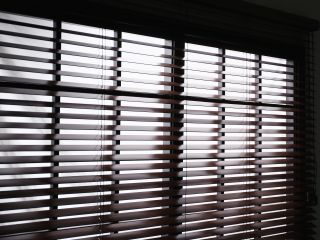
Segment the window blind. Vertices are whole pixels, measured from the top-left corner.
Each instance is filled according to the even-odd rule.
[[[1,94],[0,127],[1,150],[0,207],[0,238],[13,240],[44,239],[155,239],[292,239],[301,237],[301,228],[304,223],[303,160],[304,142],[303,119],[303,89],[294,60],[203,45],[178,38],[167,39],[137,34],[116,29],[105,29],[65,22],[4,13],[0,17]]]

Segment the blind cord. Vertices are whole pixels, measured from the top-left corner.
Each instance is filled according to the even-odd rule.
[[[100,222],[99,231],[99,240],[100,240],[103,234],[103,219],[102,221],[103,215],[103,206],[104,196],[103,198],[104,190],[104,168],[103,164],[104,154],[104,150],[103,146],[104,142],[104,123],[105,125],[104,106],[105,102],[104,95],[104,91],[103,91],[105,87],[104,84],[104,57],[105,59],[104,52],[104,29],[101,29],[101,93],[101,104],[100,108],[101,116],[100,140],[100,174],[99,189],[100,193],[99,200],[99,224]]]
[[[188,133],[189,135],[188,128],[188,97],[187,99],[185,104],[186,108],[186,112],[185,110],[186,116],[186,135],[185,133],[186,139],[185,137],[186,145],[186,167],[185,165],[186,178],[185,203],[185,239],[187,239],[187,228],[186,224],[187,220],[187,201],[188,191],[187,193],[188,187]],[[185,46],[186,61],[185,62],[186,67],[185,68],[185,72],[186,90],[186,95],[188,96],[188,49],[187,51],[188,46],[189,45]]]
[[[102,188],[101,184],[102,180],[102,174],[101,170],[102,164],[102,138],[103,130],[102,132],[103,125],[102,114],[102,109],[101,107],[103,104],[102,94],[101,93],[100,100],[100,125],[101,123],[100,128],[100,166],[99,173],[100,171],[99,186],[99,240],[101,239],[102,233],[101,234],[102,230],[101,222],[102,222],[101,215],[101,211],[102,193]],[[102,64],[103,66],[102,57],[100,61],[101,63],[101,67],[100,72],[101,70],[101,77],[100,75],[101,81],[101,90],[103,85],[102,78]],[[102,29],[99,29],[99,34],[100,32],[101,36],[102,37]],[[102,48],[100,49],[101,53],[101,57],[103,56]],[[100,43],[102,47],[102,38],[101,38]]]
[[[184,51],[184,55],[183,55],[185,59],[184,64],[185,65],[184,80],[186,88],[186,90],[184,89],[187,98],[185,102],[186,109],[185,113],[186,119],[185,124],[186,122],[185,135],[185,140],[186,144],[185,145],[186,152],[185,159],[186,157],[185,171],[185,175],[186,179],[185,184],[185,194],[184,199],[185,197],[184,206],[185,214],[184,223],[185,229],[184,227],[185,233],[185,239],[187,239],[187,224],[186,226],[187,220],[187,201],[188,191],[187,193],[188,187],[188,133],[189,135],[188,128],[188,44],[184,42],[184,49],[181,50]],[[185,0],[184,2],[185,8],[185,13],[187,17],[188,15],[188,10],[187,1]],[[188,16],[187,19],[189,19]]]
[[[250,211],[249,203],[250,195],[249,197],[250,192],[249,187],[250,187],[249,180],[249,153],[249,126],[249,117],[250,107],[249,100],[250,102],[249,84],[248,73],[249,75],[248,68],[248,54],[246,51],[245,56],[245,75],[246,81],[245,85],[246,99],[248,105],[246,107],[246,114],[247,114],[245,118],[246,119],[245,124],[245,132],[246,130],[245,139],[245,156],[246,162],[245,166],[246,170],[246,219],[247,217],[246,224],[247,224],[246,231],[247,235],[248,235],[249,229],[249,209]]]

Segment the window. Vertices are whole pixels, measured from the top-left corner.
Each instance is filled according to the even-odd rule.
[[[301,90],[293,60],[197,44],[176,38],[166,39],[111,29],[104,29],[64,22],[1,13],[0,64],[1,83],[0,130],[0,174],[0,233],[1,239],[19,240],[38,239],[144,239],[210,240],[215,239],[286,239],[293,236],[303,203],[301,183],[303,135],[301,122],[303,107],[300,94]]]

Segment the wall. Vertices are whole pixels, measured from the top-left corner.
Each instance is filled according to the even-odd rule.
[[[295,14],[315,19],[320,21],[320,0],[303,0],[305,1],[297,0],[245,0],[248,2],[276,9]],[[314,36],[315,48],[315,53],[316,83],[316,124],[316,140],[317,151],[318,167],[318,173],[320,173],[320,31],[317,31]],[[316,209],[317,219],[315,223],[316,225],[316,230],[317,234],[315,239],[320,239],[320,174],[318,174],[317,185],[317,192],[319,203]]]

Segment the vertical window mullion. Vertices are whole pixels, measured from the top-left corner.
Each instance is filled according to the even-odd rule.
[[[257,69],[255,75],[256,75],[255,82],[255,97],[256,103],[260,101],[262,97],[260,93],[262,89],[261,84],[261,70],[262,66],[261,62],[262,60],[261,55],[255,55],[255,59],[258,61],[255,64],[255,68]],[[262,134],[258,131],[262,129],[260,124],[256,124],[255,127],[256,132],[255,133],[255,139],[256,137],[255,146],[260,146],[264,143],[258,139],[262,137]],[[261,172],[262,166],[261,164],[259,164],[254,166],[257,170],[257,174],[256,174],[258,178],[262,176]],[[259,115],[263,114],[261,109],[256,109],[255,114]],[[261,229],[262,228],[257,228],[256,231],[258,231],[257,238],[261,239],[260,233]],[[262,121],[262,117],[258,117],[254,120],[258,122],[256,123],[261,123]],[[256,148],[254,152],[258,153],[262,152],[261,148]],[[259,179],[256,183],[260,184],[263,182]],[[256,160],[260,161],[263,159],[261,158],[255,158]],[[259,191],[263,190],[260,188],[258,188],[258,192]],[[258,199],[262,199],[261,195],[260,197],[259,195]],[[257,205],[260,207],[263,205],[259,204]],[[261,211],[257,214],[261,215]],[[261,220],[257,221],[261,223]]]
[[[219,95],[223,100],[225,96],[225,81],[224,81],[226,77],[225,73],[226,69],[225,64],[225,56],[226,54],[225,49],[220,49],[221,59],[220,72],[221,70],[221,81],[219,84]],[[225,112],[225,108],[219,106],[219,112],[220,128],[219,137],[224,137],[225,135],[224,131],[225,127],[224,120],[225,122],[225,117],[223,113]],[[218,145],[221,148],[217,151],[220,153],[224,153],[225,151],[224,149],[225,141],[220,139],[219,138]],[[219,191],[217,192],[218,196],[218,199],[223,196],[224,192],[223,191]],[[222,179],[226,176],[222,174],[218,174],[217,178]],[[218,166],[218,171],[224,170],[224,166]],[[217,188],[225,186],[224,185],[223,183],[220,183],[216,185],[219,187]],[[224,211],[223,207],[219,207],[218,210],[220,211]],[[224,160],[222,157],[217,160],[223,162]],[[222,200],[217,202],[223,204],[224,201]],[[223,235],[218,235],[222,237],[225,235],[221,234]],[[220,219],[224,219],[223,216],[222,218],[218,218]],[[218,228],[223,228],[223,226],[222,226]]]
[[[173,60],[172,55],[173,57],[173,49],[165,49],[165,55],[170,57],[167,57],[163,59],[163,60],[165,64],[167,64],[172,65],[174,61]],[[170,131],[163,132],[164,135],[170,136],[174,136],[174,132],[171,129],[173,127],[171,121],[169,122],[164,122],[163,125],[165,127],[171,128],[170,129]],[[167,146],[171,146],[175,143],[172,141],[163,141],[163,145]],[[175,78],[171,77],[164,77],[165,82],[173,82]],[[172,120],[173,114],[171,113],[164,113],[163,116]],[[162,169],[163,172],[171,173],[175,170],[170,168],[168,169]],[[165,68],[165,72],[173,73],[173,68],[169,67]],[[171,104],[164,104],[164,107],[173,110],[173,105]],[[164,86],[165,90],[169,91],[173,91],[173,87],[171,86]],[[168,154],[173,154],[173,150],[164,150],[163,153]],[[168,177],[170,178],[163,178],[162,182],[163,181],[171,183],[171,179],[172,178]],[[166,40],[166,45],[170,45],[172,46],[173,42],[169,40]],[[163,163],[172,163],[173,160],[163,160]],[[169,197],[165,196],[162,198],[165,200],[170,199]],[[161,187],[165,190],[170,190],[170,186],[169,188],[165,187]],[[163,233],[162,237],[166,237],[168,235],[164,234]],[[161,227],[166,228],[166,224]],[[162,208],[166,208],[166,206],[162,206]],[[173,206],[169,205],[170,209]]]
[[[297,121],[295,119],[287,118],[285,121],[286,126],[285,129],[287,131],[293,131],[292,136],[289,135],[291,135],[290,133],[286,134],[287,142],[286,140],[285,145],[293,145],[297,144],[298,145],[296,141],[295,125]],[[290,81],[290,82],[287,81],[285,85],[286,89],[286,94],[288,94],[288,88],[289,89],[294,87],[294,83]],[[299,100],[294,97],[290,96],[286,96],[287,105],[290,101],[291,103]],[[299,147],[298,149],[294,147],[292,148],[286,148],[287,153],[288,152],[298,152],[300,151]],[[294,112],[287,109],[285,115],[289,116],[293,116]],[[293,167],[295,166],[295,161],[292,162],[294,163],[288,164],[290,163],[285,164],[286,167],[290,166]],[[293,81],[294,80],[290,78],[290,75],[286,74],[285,79],[289,81],[289,79]],[[292,61],[286,60],[286,64],[290,63],[290,64],[294,65]],[[286,72],[290,72],[289,68],[287,67],[286,66],[285,71]],[[288,182],[289,178],[284,181]],[[288,170],[285,174],[289,174]],[[288,187],[284,188],[288,190]],[[293,71],[294,72],[295,70],[295,66]],[[292,91],[290,90],[289,90],[290,93]],[[289,194],[285,195],[288,196]],[[295,77],[294,75],[293,78]]]
[[[172,209],[171,213],[173,214],[169,217],[173,217],[176,221],[176,223],[172,225],[175,228],[182,223],[178,221],[179,214],[181,217],[182,204],[178,201],[183,198],[183,194],[179,194],[183,188],[180,183],[183,179],[179,173],[185,171],[180,165],[185,161],[179,158],[183,154],[183,150],[180,147],[184,146],[184,141],[181,139],[184,135],[181,130],[183,127],[183,114],[179,112],[184,109],[184,104],[177,104],[173,103],[171,107],[172,112],[170,117],[172,120],[170,124],[172,130],[170,134],[178,140],[169,141],[171,145],[177,147],[169,152],[177,158],[170,160],[170,163],[173,163],[175,167],[170,169],[170,171],[174,175],[168,180],[172,183],[176,183],[176,185],[170,187],[172,191],[176,191],[178,193],[171,196],[170,199],[174,199],[175,201],[174,205],[168,206]],[[184,78],[183,76],[185,72],[183,68],[184,66],[184,59],[185,55],[184,48],[184,42],[177,40],[172,43],[173,50],[171,51],[172,57],[172,61],[171,61],[174,66],[172,70],[173,75],[172,82],[176,84],[171,87],[171,92],[172,91],[181,96],[184,92],[183,83],[184,85]],[[182,232],[178,232],[176,228],[173,235],[178,236]],[[178,101],[174,94],[172,96],[173,101]]]
[[[121,70],[120,72],[121,65],[121,61],[120,61],[122,53],[121,54],[122,39],[122,35],[121,31],[116,31],[115,34],[116,41],[115,42],[115,46],[116,50],[115,55],[116,59],[115,64],[116,69],[114,72],[114,76],[116,77],[116,81],[114,81],[114,84],[117,88],[121,86],[121,80],[120,82],[121,74]],[[114,112],[115,116],[114,126],[116,130],[113,132],[115,139],[112,143],[115,149],[113,152],[113,156],[119,156],[120,154],[120,150],[117,150],[117,146],[120,146],[120,142],[121,141],[116,138],[121,135],[121,131],[116,128],[121,125],[121,120],[120,122],[119,118],[121,115],[121,111],[117,109],[117,108],[121,106],[121,101],[115,99],[114,104],[114,105],[116,109]],[[116,197],[119,193],[119,190],[117,190],[117,186],[120,184],[120,180],[112,180],[112,185],[115,190],[112,191],[112,196]],[[115,176],[120,175],[120,171],[116,170],[117,171],[112,171],[112,176]],[[116,166],[120,164],[120,161],[115,160],[115,162],[113,159],[112,165],[116,167]],[[114,200],[110,204],[115,205],[119,204],[119,200]],[[112,211],[111,214],[117,214],[120,212],[116,211]],[[117,232],[112,232],[111,235],[113,234],[117,234]],[[112,222],[114,224],[118,222]]]
[[[54,67],[54,73],[53,80],[57,83],[61,81],[60,70],[61,72],[61,52],[60,54],[61,48],[61,35],[62,25],[61,20],[54,20],[54,40],[53,45],[54,51],[53,58],[54,64],[53,69]],[[53,158],[59,155],[59,151],[54,148],[60,145],[60,141],[55,137],[61,133],[58,127],[60,120],[59,113],[60,115],[60,107],[58,107],[60,100],[59,96],[54,95],[52,98],[53,104],[52,112],[53,114],[53,120],[52,118],[53,123],[52,134],[53,136],[52,141],[52,145],[53,149],[52,154]],[[51,187],[52,189],[52,194],[51,198],[53,201],[58,199],[58,194],[59,184],[53,183]],[[58,172],[53,172],[51,176],[54,180],[60,177]],[[53,159],[52,163],[52,167],[54,168],[59,166],[59,162],[58,162]],[[59,206],[53,204],[50,208],[55,211]],[[57,220],[57,217],[51,217],[51,221]],[[55,227],[51,230],[57,230]]]

